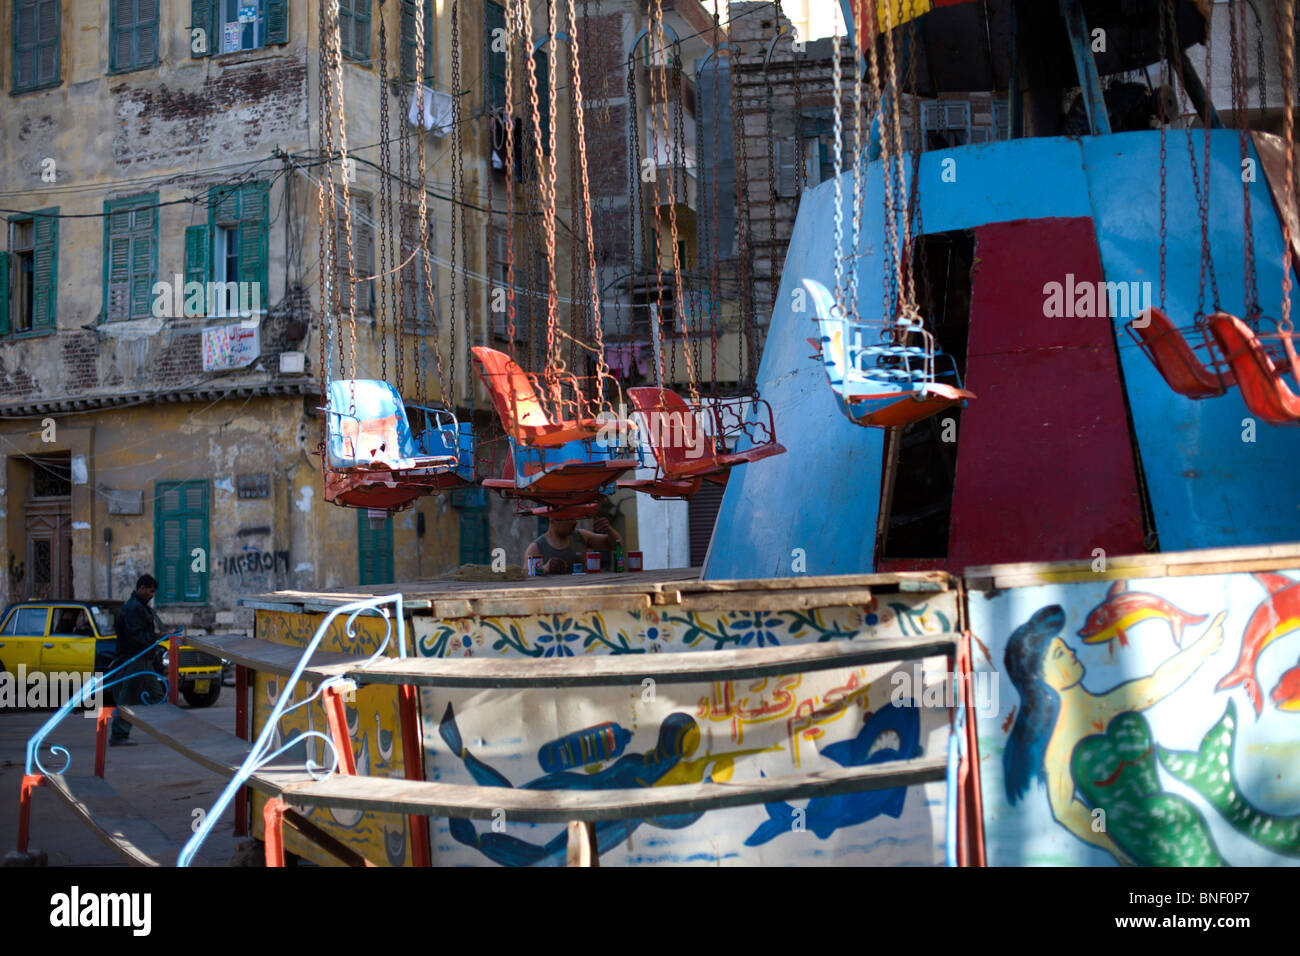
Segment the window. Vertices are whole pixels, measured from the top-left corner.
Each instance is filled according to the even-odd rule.
[[[190,28],[191,32],[191,56],[196,57],[254,49],[267,45],[288,43],[288,0],[191,0]],[[197,42],[199,35],[194,35],[193,30],[201,30],[202,43]]]
[[[60,69],[60,0],[13,0],[13,91],[20,92],[58,85]]]
[[[965,145],[971,141],[971,107],[968,101],[943,100],[922,103],[922,121],[925,132],[925,149],[942,149]]]
[[[411,80],[416,79],[416,53],[415,8],[414,0],[402,0],[400,33],[401,37],[401,71],[404,79]],[[433,12],[434,0],[424,0],[424,39],[423,70],[424,82],[429,85],[435,73],[433,62]]]
[[[387,583],[394,581],[393,558],[393,523],[391,514],[384,514],[382,522],[371,522],[368,510],[357,510],[359,585]]]
[[[110,34],[111,38],[110,57],[110,71],[127,71],[155,65],[157,61],[158,0],[112,0]]]
[[[370,61],[371,7],[371,0],[340,0],[339,5],[340,34],[341,52],[344,57],[355,60]]]
[[[152,314],[152,290],[157,269],[157,193],[105,202],[104,234],[104,308],[107,321],[146,318]]]
[[[12,218],[9,223],[9,253],[0,253],[0,334],[53,331],[56,325],[57,255],[58,212],[56,208]]]
[[[510,297],[507,291],[510,287],[508,269],[509,236],[506,229],[492,226],[488,235],[491,258],[491,272],[492,286],[489,291],[489,306],[492,317],[492,334],[499,338],[508,338]],[[515,296],[515,341],[523,340],[523,330],[519,296],[516,291]],[[521,279],[520,268],[521,263],[515,262],[515,280],[518,285]]]
[[[208,482],[204,480],[178,482],[158,482],[155,489],[155,573],[159,581],[158,603],[207,603],[207,569],[210,558],[208,546]]]
[[[483,54],[485,75],[484,86],[486,99],[485,106],[490,111],[504,107],[506,100],[505,71],[505,59],[508,48],[500,39],[506,36],[505,8],[492,0],[486,0],[484,7],[484,49]]]
[[[7,636],[31,635],[44,636],[49,609],[41,607],[25,607],[17,609],[8,619],[0,634]]]
[[[407,327],[427,328],[431,321],[431,304],[426,287],[426,272],[429,262],[419,250],[421,243],[418,204],[409,204],[404,207],[402,217],[400,262],[415,253],[413,260],[402,269],[401,280],[403,325]],[[430,255],[432,255],[434,222],[432,208],[426,208],[430,241]],[[436,299],[437,284],[436,270],[430,278]],[[432,318],[436,320],[436,313],[432,313]]]
[[[249,183],[238,187],[226,186],[213,187],[209,194],[209,224],[188,227],[185,236],[186,282],[200,282],[211,294],[205,297],[205,314],[217,316],[262,311],[269,295],[267,271],[269,194],[269,183]],[[220,284],[208,287],[208,282]]]
[[[353,278],[355,282],[355,308],[358,313],[372,313],[374,308],[374,280],[359,281],[375,274],[374,234],[371,199],[352,194],[351,198],[352,210],[352,232]],[[343,311],[347,311],[348,247],[344,220],[340,217],[337,223],[335,238],[336,280]]]

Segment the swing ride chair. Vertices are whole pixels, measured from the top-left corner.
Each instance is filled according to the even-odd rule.
[[[507,435],[520,445],[543,447],[559,446],[577,440],[594,438],[605,428],[631,426],[608,416],[602,417],[597,403],[585,396],[598,394],[596,377],[579,378],[568,372],[553,370],[539,375],[525,372],[509,355],[488,347],[477,346],[472,349],[480,375]],[[606,394],[615,394],[617,386],[613,378],[606,374],[604,383]]]
[[[775,441],[774,421],[769,403],[762,399],[749,397],[705,399],[697,409],[671,389],[651,387],[628,388],[628,396],[647,424],[647,437],[657,461],[656,479],[622,482],[619,487],[629,487],[663,498],[698,490],[697,478],[724,486],[732,468],[786,452],[785,448]],[[743,441],[748,447],[736,450]]]
[[[576,440],[557,447],[536,447],[520,445],[508,435],[478,444],[474,465],[482,486],[516,502],[516,515],[560,518],[593,516],[601,499],[615,492],[617,477],[642,465],[637,450],[607,444],[595,439]]]
[[[955,405],[963,406],[976,395],[963,388],[953,357],[936,350],[934,339],[918,316],[893,322],[871,321],[846,316],[826,287],[808,278],[802,281],[812,298],[820,337],[808,339],[825,370],[829,384],[850,417],[858,424],[879,427],[895,427],[919,421]],[[906,344],[918,338],[921,344]]]
[[[1233,374],[1244,402],[1252,414],[1272,425],[1300,425],[1300,395],[1293,391],[1283,376],[1288,369],[1294,377],[1299,366],[1293,340],[1293,329],[1289,321],[1278,322],[1276,334],[1257,333],[1241,320],[1227,313],[1214,313],[1206,319],[1210,334]],[[1262,340],[1279,339],[1286,358],[1282,365],[1274,361]]]
[[[416,497],[445,486],[455,485],[468,440],[472,445],[472,432],[467,435],[450,410],[413,406],[424,414],[424,427],[418,435],[412,432],[406,407],[394,387],[385,381],[344,379],[331,382],[327,388],[326,427],[326,499],[340,505],[398,510],[409,505]]]
[[[1125,330],[1152,363],[1170,388],[1179,395],[1195,400],[1219,397],[1235,384],[1233,372],[1218,350],[1205,321],[1198,321],[1192,330],[1178,329],[1162,310],[1153,307],[1146,310],[1137,318],[1126,323]]]

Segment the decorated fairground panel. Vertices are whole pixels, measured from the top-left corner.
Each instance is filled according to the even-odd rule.
[[[1095,580],[968,593],[977,689],[983,676],[991,693],[975,707],[981,760],[985,833],[989,865],[1292,865],[1300,860],[1300,594],[1300,570],[1118,580],[1100,573]]]
[[[644,682],[637,686],[512,692],[424,689],[421,700],[426,778],[449,783],[535,788],[620,789],[751,779],[854,766],[945,753],[949,734],[947,659],[940,657],[920,662],[827,670],[765,679],[683,684]],[[923,594],[883,594],[865,606],[773,611],[614,611],[448,620],[414,616],[415,654],[428,657],[555,657],[741,649],[953,631],[958,621],[955,591]],[[940,783],[641,820],[597,822],[595,830],[602,865],[837,864],[937,865],[945,860],[945,784]],[[513,822],[502,810],[490,820],[431,820],[434,865],[564,865],[567,839],[564,826]]]
[[[354,700],[345,701],[346,720],[358,775],[401,778],[405,776],[398,707],[398,688],[371,684],[357,689]],[[314,823],[376,865],[409,866],[412,858],[407,816],[334,808],[312,807],[300,811]],[[254,614],[257,639],[306,648],[325,615],[260,609]],[[361,615],[354,621],[355,638],[348,638],[345,617],[336,618],[320,644],[321,651],[356,655],[358,663],[377,651],[385,638],[385,623],[376,616]],[[287,712],[278,723],[273,741],[273,749],[307,731],[328,733],[324,712],[318,699],[307,706]],[[253,739],[257,738],[283,689],[283,677],[255,671],[252,691]],[[340,865],[338,861],[287,827],[283,833],[286,850],[322,865]],[[313,737],[286,752],[285,760],[303,765],[306,759],[329,767],[331,754]],[[252,803],[253,836],[263,838],[263,809],[268,798],[253,790]],[[289,698],[290,707],[312,695],[317,688],[300,680]],[[390,642],[389,656],[397,656]]]

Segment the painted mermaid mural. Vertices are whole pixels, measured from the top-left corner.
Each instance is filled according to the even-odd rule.
[[[1059,604],[1040,609],[1013,633],[1006,647],[1006,672],[1020,695],[1021,705],[1003,755],[1004,779],[1008,800],[1013,805],[1026,797],[1036,780],[1045,784],[1053,818],[1078,838],[1110,853],[1122,864],[1141,863],[1151,865],[1222,863],[1204,821],[1188,800],[1159,790],[1149,728],[1141,713],[1175,691],[1223,644],[1223,613],[1218,614],[1201,637],[1166,660],[1151,675],[1123,683],[1104,693],[1092,693],[1082,685],[1086,669],[1061,637],[1066,615]],[[1171,840],[1152,837],[1176,830]],[[1103,810],[1104,817],[1094,817],[1094,810]],[[1104,818],[1104,828],[1093,824]]]
[[[1004,655],[1005,671],[1020,698],[1002,756],[1006,797],[1011,806],[1031,800],[1038,782],[1044,784],[1051,817],[1079,840],[1108,852],[1121,864],[1214,866],[1227,864],[1205,813],[1191,800],[1162,785],[1160,769],[1195,792],[1223,822],[1268,852],[1300,858],[1300,816],[1271,815],[1248,801],[1233,773],[1240,719],[1232,698],[1213,704],[1223,715],[1204,735],[1196,752],[1185,752],[1158,745],[1145,712],[1189,682],[1223,646],[1226,610],[1219,612],[1193,641],[1183,637],[1210,616],[1188,614],[1154,595],[1128,591],[1119,584],[1089,614],[1079,634],[1087,645],[1122,636],[1125,629],[1153,616],[1167,621],[1174,651],[1147,676],[1121,682],[1099,694],[1085,688],[1086,669],[1062,636],[1067,616],[1060,604],[1043,606],[1009,636]],[[1270,594],[1245,627],[1240,660],[1216,690],[1243,684],[1258,715],[1261,695],[1253,686],[1254,666],[1261,646],[1300,624],[1300,618],[1271,611],[1279,595],[1296,582],[1278,575],[1254,575]],[[1290,711],[1282,689],[1272,695],[1278,711]]]

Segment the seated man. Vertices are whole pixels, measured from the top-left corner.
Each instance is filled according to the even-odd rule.
[[[532,542],[525,551],[525,566],[530,557],[539,556],[543,559],[539,573],[550,574],[561,574],[572,573],[574,563],[584,562],[587,550],[610,550],[621,539],[608,520],[598,516],[593,522],[593,531],[576,528],[577,522],[572,519],[557,519],[550,521],[547,532]]]

